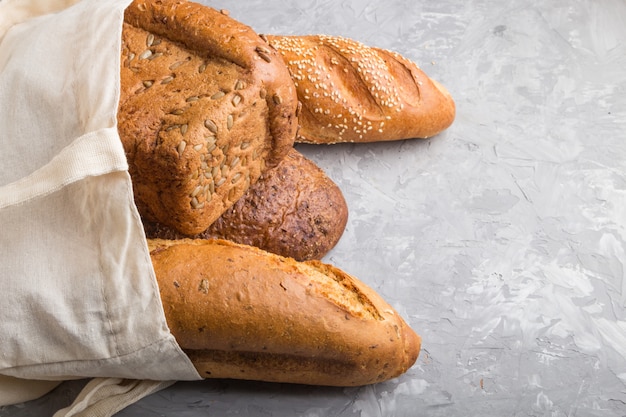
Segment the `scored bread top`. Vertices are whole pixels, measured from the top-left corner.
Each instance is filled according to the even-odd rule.
[[[299,36],[284,36],[268,35],[267,39],[283,56],[295,83],[299,99],[302,104],[300,127],[296,141],[311,143],[366,142],[432,137],[450,126],[455,116],[455,104],[450,94],[442,85],[431,79],[414,63],[397,53],[378,48],[369,47],[359,42],[341,37],[321,35]]]
[[[181,264],[184,270],[179,270],[180,275],[170,274],[174,288],[177,277],[179,285],[186,276],[201,276],[207,278],[209,287],[212,281],[220,281],[220,275],[233,277],[234,282],[236,274],[224,273],[240,270],[250,272],[245,267],[251,264],[253,268],[258,268],[257,274],[270,272],[276,274],[265,278],[268,284],[276,284],[276,276],[281,273],[303,283],[308,295],[324,298],[354,317],[376,320],[383,320],[391,311],[383,312],[370,297],[377,301],[378,296],[368,290],[363,291],[362,287],[356,284],[353,277],[329,265],[316,260],[301,262],[265,251],[252,246],[239,244],[221,239],[180,239],[176,240],[160,239],[148,239],[149,252],[156,257],[160,252],[170,249],[170,256],[177,258],[172,262]],[[186,257],[195,259],[195,268],[190,267],[189,261],[182,262]],[[159,263],[159,272],[171,265],[167,263]],[[215,270],[208,269],[209,264],[215,264]],[[201,343],[198,338],[194,338],[193,344]],[[224,260],[228,261],[223,266],[219,263]],[[183,342],[183,347],[193,347]],[[266,266],[270,266],[269,270],[263,271]],[[190,250],[189,246],[197,248]],[[199,267],[205,265],[204,269]]]
[[[195,3],[181,0],[158,1],[136,0],[126,9],[122,36],[120,105],[118,111],[118,129],[127,154],[137,206],[142,216],[169,226],[184,234],[194,234],[202,232],[246,191],[266,169],[276,165],[293,146],[297,127],[297,97],[293,83],[281,57],[253,30],[218,11]]]
[[[394,321],[398,319],[397,313],[375,292],[355,278],[337,268],[319,261],[300,262],[252,247],[218,239],[182,239],[178,240],[148,239],[148,244],[165,308],[175,309],[177,297],[183,297],[188,306],[183,310],[175,311],[170,316],[170,327],[182,348],[201,349],[215,348],[224,342],[221,338],[215,338],[215,333],[199,334],[198,329],[205,325],[222,326],[213,322],[215,316],[235,311],[253,309],[249,314],[258,315],[260,310],[268,314],[283,314],[284,316],[263,319],[273,326],[286,326],[292,315],[315,317],[322,305],[330,303],[335,307],[326,313],[327,325],[332,327],[331,321],[335,319],[330,311],[341,311],[337,316],[342,320],[358,319],[362,321]],[[222,306],[213,305],[210,310],[214,317],[200,313],[205,308],[201,299],[208,298],[208,290],[214,291],[232,291],[232,294],[224,292],[210,298],[214,302],[219,302]],[[241,329],[225,329],[223,336],[229,339],[236,338]]]

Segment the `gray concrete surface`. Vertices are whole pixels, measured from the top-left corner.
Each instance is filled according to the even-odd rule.
[[[343,189],[350,208],[350,219],[340,244],[324,259],[362,279],[382,294],[423,337],[423,349],[417,364],[399,379],[374,386],[344,389],[230,381],[209,381],[177,384],[121,411],[119,417],[274,416],[626,416],[626,2],[619,0],[563,0],[317,1],[253,0],[245,2],[206,0],[209,5],[230,10],[232,16],[263,33],[286,34],[323,33],[350,37],[370,45],[392,49],[417,62],[431,76],[447,86],[457,101],[457,120],[449,130],[430,140],[324,146],[298,145],[298,149],[318,163]],[[46,397],[26,404],[0,409],[0,416],[46,416],[70,402],[84,382],[67,382]]]

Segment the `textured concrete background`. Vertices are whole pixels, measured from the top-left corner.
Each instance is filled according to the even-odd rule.
[[[398,52],[417,62],[429,75],[447,86],[457,101],[457,121],[448,131],[427,141],[297,147],[316,162],[342,187],[351,211],[347,229],[339,245],[324,259],[361,278],[383,295],[423,337],[423,350],[415,367],[396,380],[370,387],[343,389],[228,381],[181,382],[120,412],[119,416],[468,416],[626,416],[626,91],[626,2],[619,0],[512,0],[505,2],[481,0],[376,0],[306,1],[250,0],[245,2],[205,0],[206,4],[231,10],[231,15],[262,33],[287,34],[323,33],[344,36]],[[44,416],[69,403],[85,382],[64,383],[49,396],[27,404],[0,409],[0,416]]]

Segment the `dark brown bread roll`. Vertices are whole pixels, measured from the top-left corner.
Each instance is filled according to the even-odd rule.
[[[217,240],[148,240],[149,246],[167,322],[174,337],[193,362],[201,376],[208,378],[230,378],[319,385],[352,386],[376,383],[396,377],[409,369],[416,361],[420,348],[420,338],[387,302],[362,282],[337,268],[317,261],[301,262],[271,254],[253,247]]]
[[[431,79],[414,63],[399,54],[378,48],[369,47],[353,40],[340,37],[319,35],[311,36],[282,36],[267,35],[268,40],[283,56],[297,88],[298,98],[302,104],[297,142],[314,143],[367,142],[431,137],[448,128],[455,118],[455,104],[450,94],[442,85]]]
[[[182,0],[136,0],[126,9],[122,37],[120,102],[118,112],[118,130],[127,154],[137,206],[142,216],[169,226],[182,233],[193,234],[202,232],[241,197],[250,185],[256,182],[263,171],[278,164],[292,147],[297,127],[297,98],[294,86],[281,56],[250,28],[211,8]]]
[[[205,231],[191,237],[204,239],[219,238],[257,247],[276,254],[302,260],[320,259],[337,244],[344,231],[348,217],[348,208],[340,188],[313,162],[293,148],[277,166],[264,172],[258,182],[252,185],[240,200],[224,213]],[[188,237],[156,223],[144,222],[147,238],[178,239]]]

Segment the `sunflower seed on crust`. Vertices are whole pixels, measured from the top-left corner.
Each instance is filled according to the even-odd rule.
[[[184,140],[180,142],[177,147],[177,151],[180,157],[181,156],[184,151],[186,147],[187,144]]]
[[[147,49],[141,53],[138,58],[141,60],[141,59],[145,59],[149,58],[152,54],[153,52],[149,49]]]
[[[211,132],[215,134],[219,133],[218,132],[218,128],[216,124],[210,119],[206,119],[204,123],[205,127]]]
[[[150,193],[135,196],[142,207],[150,211],[159,222],[189,236],[199,233],[230,203],[228,196],[237,198],[243,194],[247,175],[255,182],[261,174],[258,164],[251,161],[251,153],[256,147],[261,156],[273,162],[282,156],[282,148],[293,141],[296,121],[292,118],[296,95],[292,96],[288,72],[272,48],[251,31],[233,22],[227,32],[232,37],[228,46],[236,49],[225,56],[209,53],[213,44],[222,38],[215,31],[189,30],[184,37],[178,33],[185,17],[209,26],[221,23],[224,16],[216,16],[216,10],[209,11],[215,19],[202,17],[210,9],[188,4],[195,13],[183,15],[178,0],[161,0],[155,3],[142,0],[126,8],[121,47],[122,88],[118,120],[125,149],[130,149],[129,165],[147,168],[133,178],[139,190],[150,189]],[[271,99],[277,91],[289,104],[284,111],[276,112]],[[161,201],[152,191],[158,181],[159,192],[168,192],[167,201]],[[259,100],[260,89],[266,90],[268,100]],[[138,12],[137,3],[146,5],[146,13]],[[272,62],[266,64],[260,54],[267,54]],[[163,30],[156,30],[154,24],[163,25]],[[129,56],[131,52],[136,54],[130,63]],[[149,144],[135,152],[143,144]],[[148,86],[152,89],[142,93]],[[245,161],[251,162],[244,168]]]

